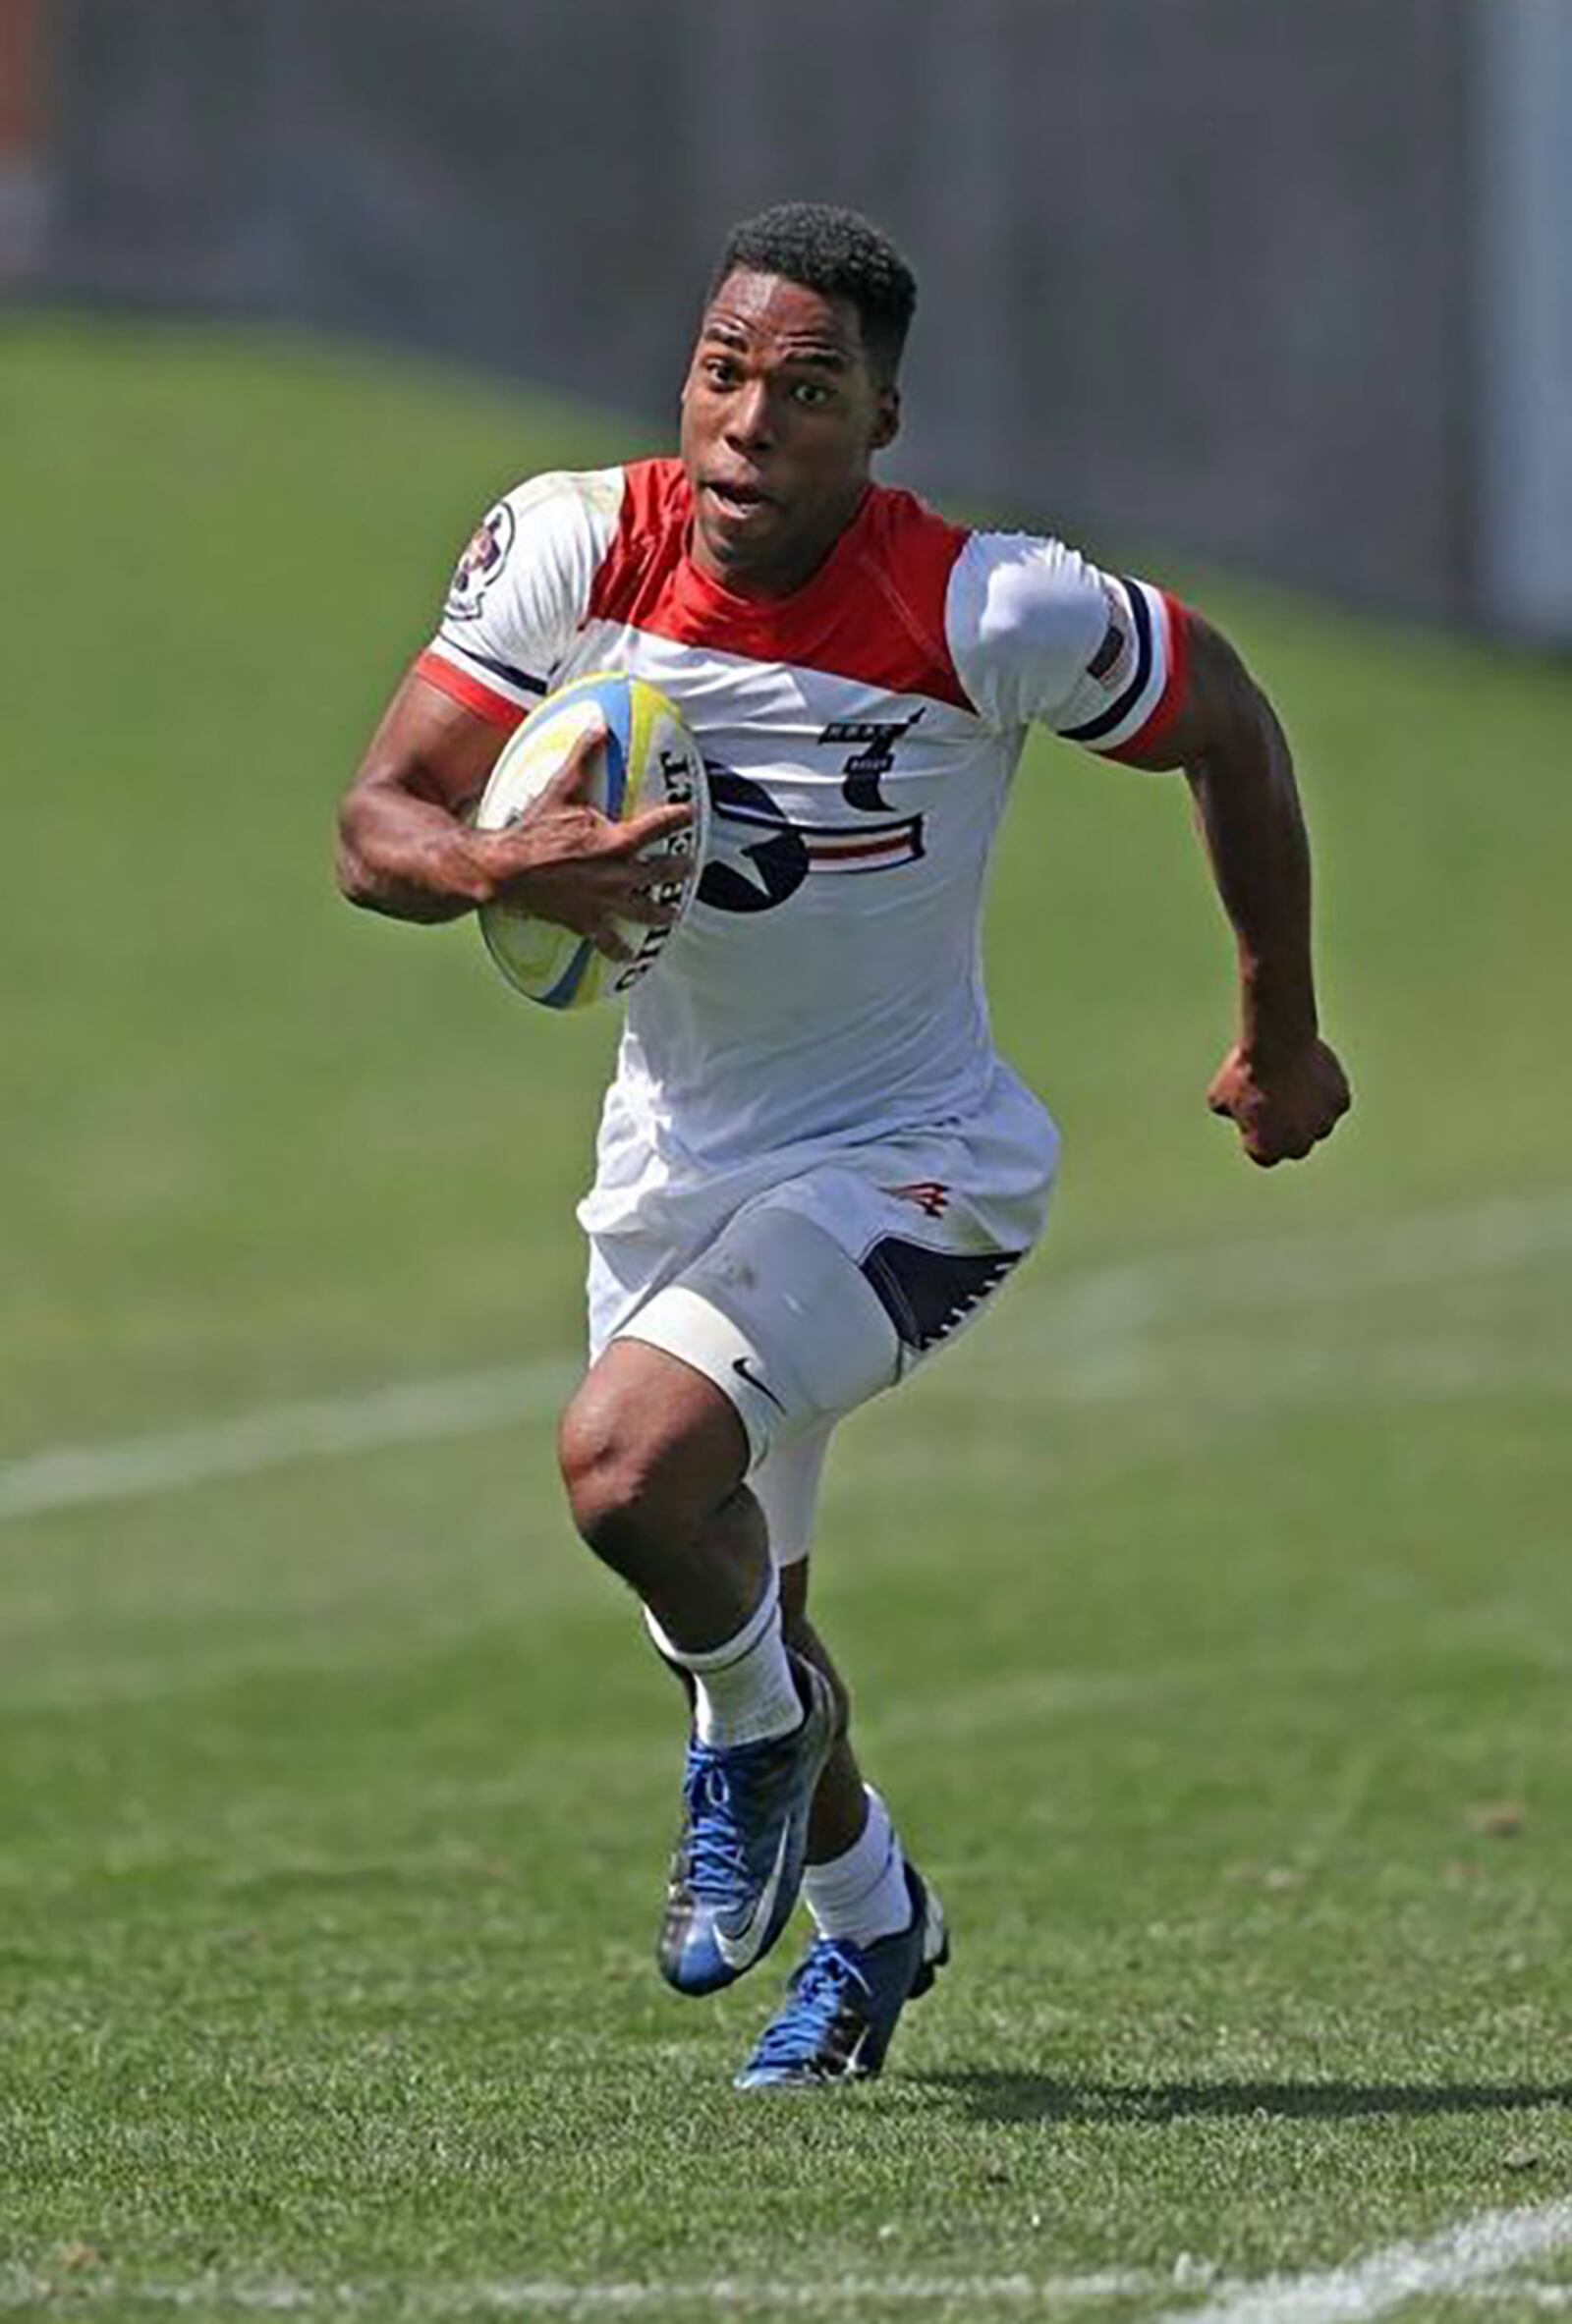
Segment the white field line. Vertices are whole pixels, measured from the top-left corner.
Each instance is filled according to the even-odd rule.
[[[671,2306],[737,2312],[865,2310],[870,2305],[1002,2305],[1027,2309],[1137,2297],[1174,2290],[1187,2280],[1183,2267],[1173,2273],[1111,2271],[1039,2278],[906,2276],[845,2278],[792,2285],[733,2279],[692,2282],[616,2282],[578,2284],[552,2281],[306,2285],[286,2279],[226,2280],[217,2276],[174,2283],[62,2270],[54,2275],[20,2269],[0,2271],[0,2311],[55,2301],[70,2309],[133,2302],[215,2313],[233,2309],[253,2313],[375,2313],[398,2316],[484,2312],[505,2315],[601,2316]]]
[[[286,2278],[227,2279],[216,2274],[177,2282],[131,2279],[77,2262],[53,2270],[0,2266],[0,2312],[57,2300],[75,2310],[131,2302],[208,2312],[432,2315],[483,2312],[504,2315],[603,2316],[676,2305],[726,2312],[857,2311],[878,2306],[1005,2306],[1027,2310],[1176,2295],[1187,2303],[1164,2311],[1155,2324],[1367,2324],[1417,2297],[1470,2296],[1482,2302],[1514,2301],[1553,2311],[1572,2305],[1572,2286],[1502,2280],[1515,2269],[1572,2243],[1572,2199],[1485,2214],[1420,2241],[1395,2243],[1342,2267],[1247,2283],[1223,2278],[1208,2263],[1182,2256],[1169,2271],[1109,2270],[1042,2276],[863,2275],[796,2284],[730,2278],[681,2282],[520,2280],[306,2284]]]
[[[1499,2279],[1527,2263],[1572,2244],[1572,2197],[1534,2206],[1489,2212],[1456,2224],[1424,2241],[1392,2244],[1343,2266],[1232,2287],[1199,2306],[1190,2305],[1166,2310],[1157,2324],[1366,2324],[1422,2296],[1449,2297],[1488,2287],[1499,2288]]]
[[[1509,1270],[1572,1252],[1572,1197],[1558,1196],[1533,1201],[1503,1201],[1279,1244],[1246,1244],[1178,1253],[1061,1280],[1046,1315],[994,1339],[1001,1355],[1087,1359],[1095,1366],[1084,1390],[1114,1399],[1148,1392],[1151,1374],[1122,1360],[1166,1316],[1190,1324],[1205,1311],[1227,1314],[1314,1303]],[[275,1405],[225,1420],[127,1440],[57,1447],[0,1466],[0,1522],[253,1474],[307,1459],[499,1430],[551,1415],[577,1376],[577,1365],[565,1357],[376,1389],[357,1396]],[[1399,1365],[1360,1384],[1375,1397],[1432,1396],[1439,1385],[1424,1368],[1410,1380]],[[1082,1393],[1076,1381],[1037,1375],[1033,1392],[1040,1400]],[[943,1369],[925,1377],[926,1393],[949,1393]],[[1452,1384],[1464,1389],[1483,1384],[1467,1371]],[[968,1399],[977,1392],[962,1374],[955,1391]]]
[[[305,1459],[491,1431],[553,1411],[578,1375],[578,1367],[560,1357],[526,1364],[388,1387],[352,1397],[274,1405],[223,1421],[115,1442],[52,1449],[0,1467],[0,1520],[156,1493],[220,1478],[252,1474]]]

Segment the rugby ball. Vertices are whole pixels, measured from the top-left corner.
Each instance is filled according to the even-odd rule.
[[[474,820],[480,830],[502,830],[515,823],[552,782],[585,728],[599,724],[605,739],[593,758],[586,797],[605,817],[624,822],[660,805],[693,802],[695,820],[657,843],[646,855],[654,900],[676,909],[678,918],[671,927],[653,928],[630,921],[618,923],[618,932],[634,953],[630,962],[614,962],[574,931],[533,916],[518,905],[500,899],[480,908],[479,925],[492,960],[508,982],[539,1005],[558,1010],[580,1008],[602,998],[624,999],[655,967],[693,899],[704,857],[708,803],[702,751],[678,711],[664,694],[643,680],[617,673],[593,673],[543,698],[510,740],[490,775]]]

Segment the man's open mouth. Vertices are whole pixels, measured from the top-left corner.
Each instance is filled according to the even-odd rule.
[[[710,479],[705,482],[704,489],[721,509],[733,514],[746,515],[761,508],[773,505],[768,495],[754,485],[739,481],[735,482]]]

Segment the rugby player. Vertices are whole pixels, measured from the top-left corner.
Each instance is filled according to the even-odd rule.
[[[517,827],[480,835],[464,820],[504,742],[544,693],[593,669],[648,679],[682,709],[705,753],[715,832],[695,906],[631,1002],[582,1221],[590,1242],[590,1366],[560,1424],[560,1469],[583,1539],[638,1592],[654,1643],[688,1683],[693,1718],[659,1964],[678,1991],[706,1994],[758,1964],[805,1897],[814,1935],[739,2082],[745,2087],[840,2082],[877,2074],[900,2014],[948,1957],[944,1915],[852,1754],[847,1690],[808,1616],[809,1559],[822,1460],[837,1418],[896,1383],[972,1322],[1041,1232],[1058,1153],[1052,1121],[994,1052],[979,967],[979,924],[986,862],[1028,729],[1037,724],[1129,767],[1186,772],[1212,873],[1238,944],[1239,1030],[1207,1091],[1260,1166],[1305,1157],[1349,1106],[1343,1071],[1317,1031],[1307,842],[1283,730],[1233,647],[1200,615],[1141,579],[1101,571],[1054,538],[966,529],[870,476],[900,425],[899,361],[916,302],[912,273],[881,232],[851,211],[794,202],[735,227],[711,281],[682,395],[680,457],[526,481],[484,516],[461,561],[441,628],[397,691],[340,811],[339,880],[353,903],[414,921],[447,921],[502,895],[626,958],[614,922],[663,923],[640,853],[691,811],[670,805],[615,827],[585,802],[591,738]]]

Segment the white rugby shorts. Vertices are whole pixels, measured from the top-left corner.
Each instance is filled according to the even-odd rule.
[[[893,1384],[965,1330],[1042,1232],[1056,1157],[1053,1141],[1031,1144],[974,1126],[841,1149],[836,1157],[772,1186],[687,1241],[625,1232],[591,1240],[589,1288],[590,1361],[616,1337],[662,1348],[710,1379],[733,1403],[748,1434],[751,1484],[765,1512],[775,1563],[797,1563],[811,1548],[821,1470],[836,1420]]]

